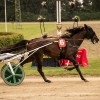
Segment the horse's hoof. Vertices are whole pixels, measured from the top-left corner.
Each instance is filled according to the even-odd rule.
[[[73,69],[68,68],[65,68],[66,70],[71,71]]]
[[[85,79],[84,82],[89,82],[89,81]]]
[[[45,80],[45,82],[50,83],[52,82],[49,80]]]

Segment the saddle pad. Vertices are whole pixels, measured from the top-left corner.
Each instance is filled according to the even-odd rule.
[[[58,42],[60,48],[62,48],[66,47],[66,41],[63,39],[59,39]]]

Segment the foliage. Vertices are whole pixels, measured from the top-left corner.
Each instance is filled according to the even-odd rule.
[[[100,0],[92,0],[93,4],[92,2],[93,6],[92,7],[93,11],[98,12],[100,12]]]
[[[86,21],[86,20],[91,21],[92,20],[96,20],[100,18],[100,12],[93,13],[83,12],[84,13],[80,13],[79,15],[81,19],[81,20]]]
[[[83,12],[92,12],[92,1],[90,0],[83,0]]]
[[[28,20],[28,22],[33,21],[38,21],[36,20],[37,18],[39,16],[30,12],[22,12],[22,20],[23,22],[27,22]]]
[[[20,0],[21,4],[21,11],[22,21],[37,21],[37,17],[40,15],[44,16],[46,19],[46,21],[56,21],[56,0]],[[76,15],[78,15],[85,12],[89,13],[93,13],[100,12],[100,4],[99,2],[100,0],[83,0],[83,4],[78,1],[80,0],[75,0],[75,2],[71,2],[74,0],[62,0],[62,21],[70,20]],[[7,0],[7,21],[15,21],[15,0]],[[0,3],[0,21],[4,21],[4,14],[5,16],[4,11],[4,0],[1,0]],[[46,5],[44,5],[44,7],[40,4],[44,1],[46,1]],[[100,19],[100,18],[97,17],[96,19]],[[87,17],[84,18],[87,20]]]
[[[20,34],[13,33],[9,32],[0,32],[0,48],[3,47],[11,45],[17,43],[19,41],[23,40],[23,36]]]

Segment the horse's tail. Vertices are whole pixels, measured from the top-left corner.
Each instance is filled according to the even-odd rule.
[[[13,45],[8,46],[3,48],[0,48],[0,53],[5,53],[9,52],[16,51],[23,49],[27,48],[26,47],[26,43],[27,45],[28,40],[23,40]]]

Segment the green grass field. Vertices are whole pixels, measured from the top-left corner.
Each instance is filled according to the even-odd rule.
[[[86,75],[100,76],[100,60],[98,59],[89,59],[89,65],[86,67],[84,67],[80,66],[80,68],[83,74]],[[74,75],[78,75],[77,71],[75,69],[71,71],[68,71],[62,67],[43,67],[43,72],[44,70],[45,75],[52,76],[59,76]],[[38,70],[37,72],[37,67],[31,67],[31,63],[27,64],[26,64],[24,68],[26,75],[39,75]]]
[[[31,39],[36,37],[40,37],[41,35],[40,28],[39,24],[35,23],[28,23],[22,24],[22,28],[20,29],[16,29],[16,25],[13,23],[9,24],[8,25],[8,31],[11,32],[19,33],[23,34],[24,38],[27,39]],[[100,76],[100,58],[94,57],[96,58],[91,58],[87,59],[89,60],[89,66],[85,68],[81,67],[80,67],[82,71],[83,74],[86,75],[93,75]],[[78,73],[77,74],[76,70],[70,71],[70,72],[65,70],[63,67],[47,67],[49,68],[43,67],[43,70],[46,75],[51,76],[60,76],[71,75],[69,74],[73,75],[77,75]],[[26,64],[24,66],[25,74],[28,75],[39,75],[39,73],[38,73],[36,68],[32,68],[31,65],[31,63]],[[48,34],[52,34],[50,33],[54,30],[56,30],[56,25],[51,23],[45,25],[46,29],[46,31]],[[4,24],[1,23],[0,26],[0,32],[3,32],[4,30]],[[0,68],[4,65],[2,64],[1,64]],[[98,33],[100,33],[100,32],[97,28]]]
[[[17,27],[15,23],[10,23],[6,26],[8,26],[8,32],[12,32],[24,34],[23,35],[25,39],[30,39],[34,38],[39,37],[41,36],[41,32],[39,23],[34,23],[36,24],[32,23],[25,23],[23,24],[22,22],[21,27],[19,25],[19,28],[15,28]],[[46,33],[51,34],[49,33],[51,30],[55,30],[56,29],[56,25],[54,24],[45,24]],[[0,24],[0,32],[4,32],[5,31],[5,27],[4,29],[5,25],[4,24]]]

